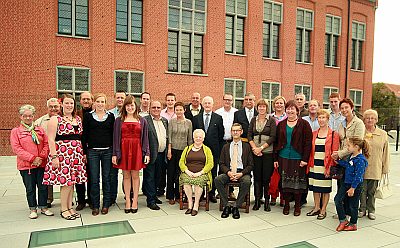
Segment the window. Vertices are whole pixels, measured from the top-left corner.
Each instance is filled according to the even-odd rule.
[[[225,44],[225,52],[235,54],[244,54],[244,21],[247,14],[247,0],[226,0],[226,9]]]
[[[168,29],[168,71],[184,73],[190,73],[201,74],[203,71],[203,37],[206,31],[206,0],[169,0]]]
[[[295,87],[295,94],[299,93],[303,93],[305,95],[305,99],[308,103],[309,100],[311,100],[311,86],[307,85],[300,85],[296,84]]]
[[[334,67],[338,66],[338,60],[337,56],[338,54],[338,42],[341,31],[341,18],[336,16],[327,15],[326,18],[326,32],[325,39],[326,37],[325,44],[325,65]]]
[[[88,0],[58,0],[58,33],[61,34],[74,36],[81,37],[88,37]]]
[[[310,63],[311,61],[310,42],[311,44],[311,32],[313,29],[313,12],[309,10],[301,9],[297,9],[296,40],[296,62]]]
[[[120,41],[137,42],[142,42],[143,5],[142,0],[117,0],[116,5],[116,39]]]
[[[85,91],[90,91],[90,69],[86,68],[81,68],[69,67],[59,66],[56,71],[57,75],[56,74],[57,86],[57,90],[59,97],[63,94],[68,93],[74,96],[77,103],[79,102],[80,94]]]
[[[280,92],[281,84],[276,82],[262,82],[262,86],[261,95],[262,98],[268,100],[269,106],[269,112],[271,113],[273,109],[272,106],[272,102],[275,97],[280,95]]]
[[[264,5],[263,38],[263,57],[270,58],[279,59],[279,44],[280,26],[282,23],[282,5],[283,4],[269,1],[264,1]]]
[[[361,90],[350,90],[350,99],[352,99],[354,104],[354,109],[359,112],[361,111],[362,103],[362,97],[363,91]]]
[[[330,93],[338,92],[338,88],[330,87],[324,87],[323,102],[323,108],[325,109],[329,109],[330,105],[329,96],[332,94]]]
[[[363,44],[365,40],[365,24],[353,21],[352,26],[352,50],[351,69],[358,70],[362,70],[362,52]]]
[[[224,92],[226,94],[231,94],[233,95],[234,107],[238,108],[238,109],[242,107],[245,94],[245,87],[246,81],[244,80],[230,79],[225,79],[225,83]]]
[[[117,70],[119,71],[115,71],[115,92],[119,91],[123,91],[127,93],[125,94],[130,94],[136,96],[140,96],[143,91],[144,91],[144,73],[142,72],[126,71],[121,71]]]

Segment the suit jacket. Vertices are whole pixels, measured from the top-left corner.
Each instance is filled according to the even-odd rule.
[[[158,149],[159,143],[158,145],[158,140],[156,131],[152,118],[154,118],[150,115],[144,117],[148,124],[148,136],[150,152],[150,163],[155,163],[156,159],[157,159]],[[166,130],[166,137],[167,141],[166,144],[168,148],[168,122],[166,118],[162,117],[160,117],[161,120]]]
[[[194,117],[190,109],[190,106],[193,104],[189,104],[184,108],[186,109],[184,113],[186,119],[190,119],[188,120],[192,121]],[[200,103],[201,108],[199,114],[199,115],[202,114],[203,110],[203,108],[201,104]]]
[[[241,137],[243,138],[247,138],[248,132],[249,122],[246,115],[245,108],[242,108],[234,113],[234,118],[233,123],[238,123],[242,125],[243,133]],[[258,115],[258,113],[256,109],[254,107],[254,115],[253,117]]]
[[[252,170],[254,165],[251,147],[249,144],[250,143],[242,142],[242,157],[241,155],[243,166],[243,170],[240,172],[244,174],[242,175],[250,174]],[[219,162],[220,170],[221,172],[225,174],[231,170],[230,165],[231,160],[230,153],[230,143],[224,145],[222,149]]]
[[[211,111],[211,115],[209,123],[209,127],[204,140],[204,144],[210,148],[213,154],[214,158],[214,163],[218,163],[220,153],[224,142],[223,138],[224,132],[223,120],[221,116]],[[205,131],[203,113],[201,113],[194,117],[192,122],[193,130],[197,129],[201,129]]]

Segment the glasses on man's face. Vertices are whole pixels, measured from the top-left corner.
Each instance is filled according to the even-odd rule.
[[[225,101],[234,101],[231,99],[222,99]]]
[[[153,106],[152,109],[161,109],[161,107],[159,107]]]
[[[240,132],[243,130],[241,129],[237,129],[239,130],[234,129],[236,130],[232,130],[233,133]]]
[[[60,107],[57,105],[53,105],[55,106],[50,105],[49,108],[56,109]]]
[[[31,119],[35,116],[31,115],[23,115],[21,116],[25,119]]]

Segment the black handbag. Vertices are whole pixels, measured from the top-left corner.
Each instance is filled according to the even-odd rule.
[[[330,174],[329,172],[330,178],[334,179],[338,179],[338,180],[342,179],[345,171],[345,168],[338,165],[335,165],[330,167]],[[333,146],[334,134],[334,130],[332,133],[331,146],[331,150]]]

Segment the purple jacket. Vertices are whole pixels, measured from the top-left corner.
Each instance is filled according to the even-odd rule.
[[[117,117],[114,123],[113,144],[113,155],[116,156],[118,161],[121,157],[121,134],[122,122],[120,117]],[[149,142],[148,137],[148,126],[147,122],[144,118],[140,117],[141,133],[142,156],[150,156]]]

